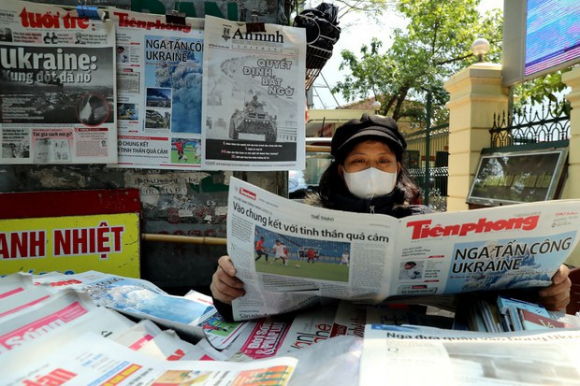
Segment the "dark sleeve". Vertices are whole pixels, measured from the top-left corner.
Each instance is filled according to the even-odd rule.
[[[400,206],[393,209],[392,216],[400,219],[406,217],[410,216],[417,215],[432,213],[432,210],[428,206],[422,205],[410,205],[406,206]]]
[[[233,310],[231,305],[229,304],[224,303],[212,297],[214,307],[217,309],[218,313],[222,316],[225,321],[230,322],[234,322],[233,315]]]

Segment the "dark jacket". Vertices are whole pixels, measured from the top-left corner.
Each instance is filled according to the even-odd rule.
[[[341,210],[351,212],[381,214],[388,215],[399,219],[410,216],[430,213],[432,212],[426,205],[411,205],[407,203],[398,204],[393,202],[393,196],[389,195],[378,197],[370,200],[357,198],[353,196],[337,193],[333,196],[333,200]],[[319,207],[323,206],[319,194],[308,194],[304,200],[305,204]]]

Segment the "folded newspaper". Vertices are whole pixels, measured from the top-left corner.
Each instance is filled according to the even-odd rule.
[[[213,305],[211,297],[191,290],[186,296],[176,296],[168,294],[147,280],[124,277],[95,271],[88,271],[70,276],[54,272],[43,275],[37,275],[33,277],[35,284],[59,290],[65,288],[72,288],[82,292],[86,292],[94,302],[100,306],[109,308],[138,319],[148,319],[185,335],[194,342],[206,337],[215,349],[222,349],[229,346],[242,329],[246,327],[245,323],[226,323]]]
[[[366,324],[365,333],[360,364],[360,377],[359,386],[376,385],[376,380],[388,375],[388,385],[470,385],[580,385],[580,330],[560,329],[539,332],[483,333],[446,330],[426,327],[408,326],[393,326]]]
[[[421,215],[398,219],[385,215],[353,213],[310,206],[284,198],[232,177],[230,181],[227,227],[228,252],[237,270],[237,275],[245,284],[246,295],[233,301],[234,319],[245,320],[293,311],[318,302],[322,298],[333,298],[372,303],[377,303],[391,297],[454,294],[466,292],[549,286],[553,275],[577,247],[580,224],[580,200],[554,200],[467,211]]]
[[[209,386],[270,385],[283,386],[287,384],[297,364],[297,359],[285,357],[245,363],[231,363],[219,361],[177,361],[154,358],[126,347],[92,332],[88,332],[73,341],[63,345],[44,357],[35,361],[28,361],[27,350],[21,350],[3,358],[3,366],[11,371],[3,372],[0,384],[4,386],[52,384],[89,385],[205,385]],[[29,350],[33,352],[38,348],[33,343]]]

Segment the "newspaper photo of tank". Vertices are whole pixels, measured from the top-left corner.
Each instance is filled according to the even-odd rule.
[[[265,142],[276,142],[277,136],[277,128],[276,115],[273,116],[264,110],[264,104],[258,101],[258,95],[254,95],[252,101],[246,102],[243,110],[236,109],[230,118],[229,135],[230,139],[238,140],[240,133],[253,134],[263,134]]]

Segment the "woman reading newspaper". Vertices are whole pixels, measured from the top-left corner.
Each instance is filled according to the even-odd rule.
[[[420,204],[420,190],[411,180],[402,162],[403,154],[406,148],[406,142],[394,120],[388,117],[363,114],[361,118],[352,120],[338,128],[331,141],[331,153],[334,159],[322,176],[319,185],[319,193],[305,198],[308,204],[338,210],[386,215],[401,218],[430,212],[429,208]],[[218,262],[218,268],[213,276],[210,288],[217,308],[224,317],[231,319],[231,301],[244,295],[244,284],[236,276],[236,270],[228,256],[222,256]],[[538,301],[551,310],[563,310],[569,302],[571,282],[568,277],[569,269],[563,264],[552,279],[552,285],[539,291]]]

